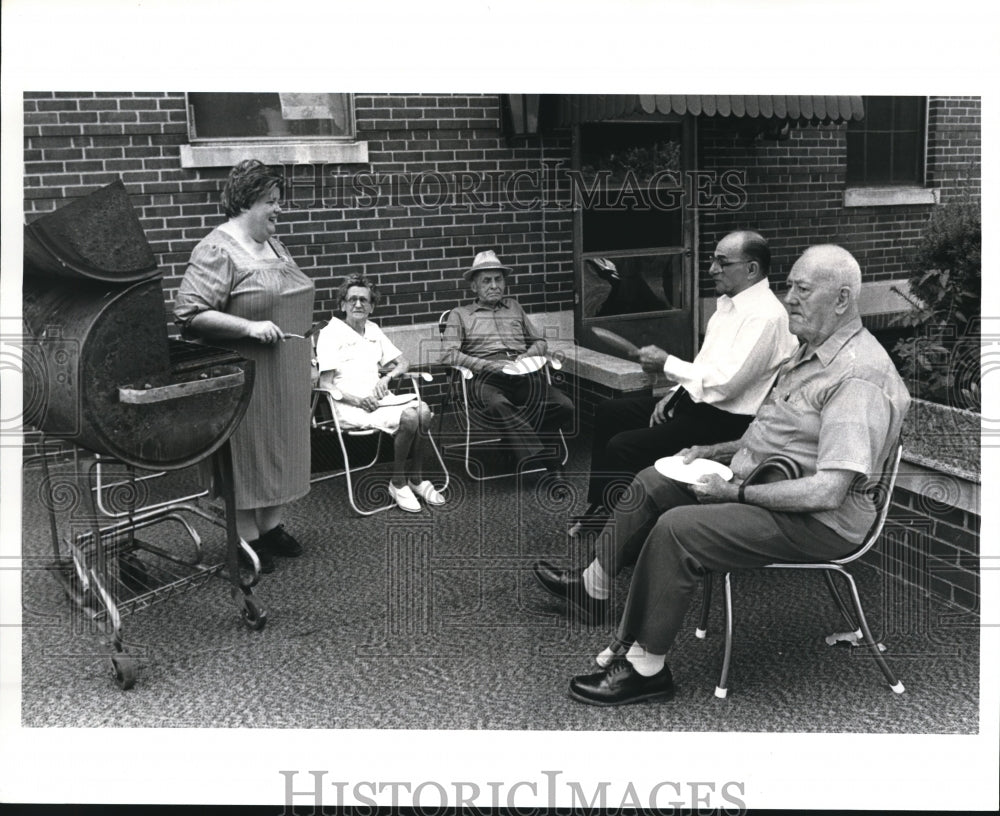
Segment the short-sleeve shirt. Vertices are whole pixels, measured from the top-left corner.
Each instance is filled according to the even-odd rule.
[[[805,345],[781,368],[776,383],[741,440],[741,445],[730,465],[736,477],[744,478],[762,461],[773,454],[782,454],[796,461],[805,477],[823,470],[849,470],[859,475],[840,507],[811,515],[850,541],[860,544],[875,518],[875,509],[860,489],[869,478],[878,477],[899,436],[911,399],[889,356],[857,318],[834,332],[822,345],[804,357]]]
[[[462,355],[474,358],[486,358],[500,354],[522,354],[537,341],[544,339],[534,326],[521,306],[515,299],[505,297],[493,307],[474,302],[456,307],[450,313],[444,336],[445,362],[462,365],[471,364]]]
[[[358,397],[367,397],[372,393],[379,379],[379,367],[384,366],[401,356],[401,352],[377,325],[370,321],[365,322],[363,336],[340,319],[333,318],[327,326],[321,331],[317,341],[317,361],[321,372],[336,370],[332,384],[343,392]]]

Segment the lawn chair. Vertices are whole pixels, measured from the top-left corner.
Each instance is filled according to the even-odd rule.
[[[353,474],[370,469],[380,461],[383,437],[392,436],[376,428],[342,428],[334,403],[343,398],[340,390],[316,387],[312,392],[311,415],[311,426],[314,432],[320,436],[331,435],[336,438],[340,452],[339,467],[328,473],[322,465],[322,457],[316,455],[315,449],[312,484],[341,476],[345,477],[349,501],[353,509],[360,515],[367,516],[388,510],[398,506],[391,500],[372,509],[363,509],[356,500]],[[440,493],[447,489],[450,477],[440,451],[428,427],[428,439],[444,475],[444,483],[437,489]],[[433,379],[430,373],[409,371],[402,377],[410,381],[419,399],[419,381],[429,382]],[[351,465],[349,449],[353,450],[356,458],[364,442],[373,453],[361,456],[363,464]]]
[[[822,571],[833,598],[851,631],[827,636],[825,640],[829,646],[843,641],[857,647],[863,641],[869,648],[893,692],[900,694],[905,691],[903,684],[898,681],[882,655],[886,647],[875,641],[866,620],[855,581],[845,566],[866,554],[878,541],[887,516],[898,471],[902,450],[901,441],[897,443],[878,482],[867,489],[876,507],[876,518],[864,540],[855,551],[841,558],[815,563],[774,563],[766,565],[766,569]],[[720,678],[714,694],[720,698],[726,698],[728,691],[727,684],[732,650],[733,614],[731,572],[724,573],[725,616],[725,641],[723,663]],[[800,477],[798,465],[782,455],[765,460],[746,480],[760,483]],[[695,634],[698,638],[705,639],[712,588],[712,573],[707,573],[704,579],[704,595],[700,622]],[[842,575],[850,588],[853,612],[844,601],[833,580],[833,572]]]
[[[483,435],[473,438],[474,433],[473,429],[474,421],[470,408],[469,385],[475,376],[474,372],[462,365],[450,366],[451,378],[438,421],[438,433],[441,433],[443,418],[448,409],[455,404],[458,408],[457,413],[460,432],[464,437],[462,442],[442,444],[443,449],[461,448],[463,452],[464,466],[467,474],[476,481],[484,481],[522,474],[542,472],[549,468],[542,466],[520,470],[508,471],[486,475],[475,474],[470,466],[471,451],[473,447],[495,445],[502,442],[502,438],[495,430],[483,428],[478,429]],[[560,370],[563,364],[557,359],[546,355],[543,371],[548,385],[552,383],[551,370]],[[569,456],[568,449],[563,432],[559,428],[558,433],[562,453],[559,465],[565,465]],[[446,330],[447,320],[451,310],[446,310],[441,315],[438,322],[439,336],[443,339]]]

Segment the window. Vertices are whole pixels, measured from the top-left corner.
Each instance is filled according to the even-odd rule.
[[[322,93],[188,93],[189,132],[192,142],[221,139],[229,141],[248,139],[259,140],[352,138],[354,127],[350,94]]]
[[[861,187],[884,186],[922,186],[924,181],[925,122],[926,110],[925,98],[916,96],[896,97],[866,96],[864,100],[865,115],[863,120],[849,122],[847,133],[847,182],[849,186]]]
[[[355,140],[354,95],[341,93],[212,93],[192,92],[187,94],[188,127],[190,144],[181,146],[181,166],[186,167],[230,167],[250,155],[268,164],[368,163],[367,143]]]

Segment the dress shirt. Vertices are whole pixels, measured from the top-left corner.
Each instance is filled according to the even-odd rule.
[[[545,340],[532,323],[519,303],[511,298],[503,298],[494,306],[482,305],[478,301],[453,308],[449,315],[443,340],[444,348],[443,362],[453,365],[462,365],[475,371],[483,367],[482,359],[504,355],[514,356],[522,354],[538,342],[542,344],[539,354],[545,352]]]
[[[896,442],[911,398],[888,355],[857,317],[834,332],[828,339],[806,357],[804,344],[782,368],[772,390],[743,437],[730,466],[737,477],[744,478],[764,459],[779,452],[800,464],[804,476],[810,476],[821,470],[850,470],[864,477],[878,476]],[[859,497],[857,481],[839,508],[813,513],[814,517],[850,541],[860,543],[870,527],[876,513],[870,501]]]
[[[797,339],[789,332],[787,311],[770,289],[765,278],[732,297],[725,295],[719,297],[716,310],[708,322],[703,344],[693,362],[687,362],[669,354],[663,366],[664,373],[684,387],[695,402],[704,402],[731,413],[753,415],[765,398],[780,365],[793,354],[798,344]]]

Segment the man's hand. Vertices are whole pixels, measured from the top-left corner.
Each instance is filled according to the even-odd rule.
[[[691,485],[691,490],[698,498],[701,503],[715,503],[738,502],[738,485],[725,481],[718,474],[710,474],[701,478],[699,482]]]
[[[707,459],[715,459],[714,454],[715,446],[711,445],[699,445],[681,449],[676,455],[682,457],[683,464],[689,464],[695,460],[700,458]]]
[[[669,353],[654,345],[649,345],[639,349],[638,361],[644,370],[650,373],[663,372],[663,367]]]
[[[649,427],[661,424],[667,420],[665,408],[675,393],[671,393],[663,397],[655,406],[650,418]]]

